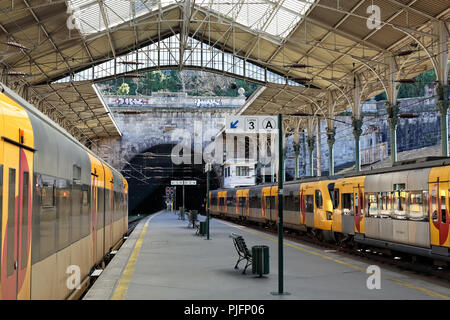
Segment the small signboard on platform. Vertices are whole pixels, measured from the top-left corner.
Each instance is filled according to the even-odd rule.
[[[270,133],[275,132],[278,128],[278,124],[277,117],[268,115],[266,116],[237,116],[231,115],[226,117],[226,127],[225,131],[228,133]]]
[[[171,185],[197,185],[197,181],[195,180],[171,180]]]

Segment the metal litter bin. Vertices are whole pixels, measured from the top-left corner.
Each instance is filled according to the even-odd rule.
[[[207,231],[206,221],[202,222],[200,222],[199,227],[199,234],[202,235],[206,235]]]
[[[252,249],[252,273],[255,274],[259,274],[260,278],[264,274],[269,274],[269,247],[267,246],[260,245],[258,246],[253,246]]]

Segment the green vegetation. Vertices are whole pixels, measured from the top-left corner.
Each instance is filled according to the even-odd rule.
[[[238,96],[238,88],[245,88],[245,96],[249,97],[259,86],[253,83],[207,72],[185,70],[181,71],[177,70],[160,70],[150,72],[142,73],[140,78],[115,79],[99,84],[103,94],[136,95],[151,95],[152,92],[185,92],[191,96]]]
[[[398,98],[410,98],[424,96],[424,86],[429,83],[436,81],[436,75],[434,69],[431,69],[413,78],[417,82],[408,84],[403,84],[399,85]],[[387,97],[385,91],[376,96],[375,99],[377,101],[383,100],[387,100]],[[450,80],[450,73],[449,78]]]

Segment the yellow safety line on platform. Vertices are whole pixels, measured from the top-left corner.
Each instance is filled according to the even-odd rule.
[[[112,297],[112,300],[122,300],[124,299],[128,289],[129,283],[134,272],[134,270],[142,244],[149,222],[156,216],[160,214],[161,212],[150,217],[145,224],[137,241],[133,250],[120,280]]]
[[[366,274],[366,270],[363,268],[326,255],[292,244],[284,242],[284,245],[294,248],[298,250],[306,252],[311,254],[334,262],[360,271]],[[435,297],[445,299],[450,299],[450,297],[424,288],[418,287],[408,283],[392,278],[384,278],[390,281],[397,283],[399,285],[413,289],[429,295]],[[278,242],[278,239],[267,235],[238,226],[227,223],[228,222],[218,221],[220,222],[234,228],[262,237],[275,242]]]

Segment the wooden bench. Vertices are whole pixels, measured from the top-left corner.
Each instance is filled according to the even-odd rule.
[[[233,240],[234,245],[239,256],[238,260],[234,268],[237,269],[238,265],[241,261],[245,260],[247,261],[245,267],[243,271],[243,274],[245,274],[247,267],[251,265],[252,261],[252,256],[245,242],[244,238],[240,235],[231,232],[230,236]]]

